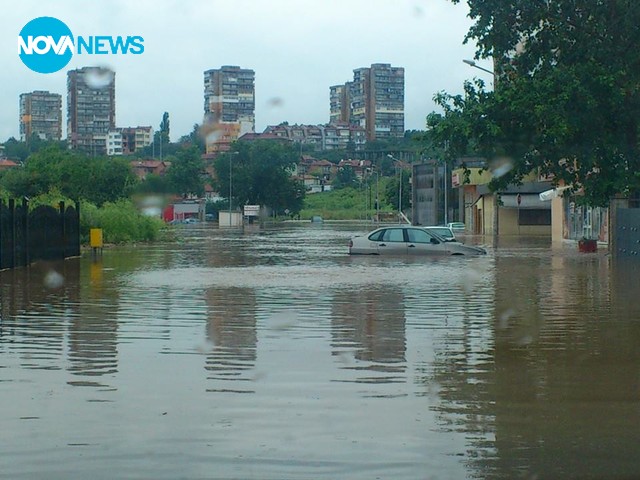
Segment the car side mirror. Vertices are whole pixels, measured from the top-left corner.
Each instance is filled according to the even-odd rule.
[[[432,237],[430,240],[430,243],[433,244],[439,244],[440,242],[436,239]]]

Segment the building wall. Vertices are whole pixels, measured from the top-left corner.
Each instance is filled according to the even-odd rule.
[[[62,98],[60,94],[52,93],[45,91],[34,91],[30,93],[25,93],[20,95],[20,137],[22,141],[28,141],[33,134],[37,134],[41,139],[59,141],[62,137]]]
[[[520,223],[518,215],[518,208],[501,206],[498,206],[498,235],[546,236],[550,236],[552,232],[552,225],[519,225],[526,214],[525,210],[535,211],[544,210],[544,208],[538,209],[520,209]],[[474,213],[479,221],[478,227],[469,229],[475,234],[494,235],[494,213],[495,203],[493,194],[484,194],[474,206]]]
[[[331,122],[341,120],[365,128],[367,141],[382,138],[396,138],[404,136],[404,67],[393,67],[389,64],[373,64],[369,67],[354,69],[353,81],[341,85],[330,87],[330,116]]]
[[[109,130],[115,129],[115,72],[101,67],[84,67],[80,69],[72,70],[67,72],[67,106],[68,138],[70,148],[81,150],[92,155],[105,155],[107,151],[107,138]]]
[[[439,221],[439,213],[441,201],[441,194],[440,190],[442,182],[436,165],[425,163],[423,164],[414,164],[412,171],[412,223],[416,225],[437,225]]]
[[[204,126],[216,130],[216,126],[222,124],[236,125],[239,127],[228,131],[237,131],[237,136],[231,140],[233,141],[246,133],[255,133],[255,71],[248,69],[243,69],[237,66],[223,66],[219,69],[211,69],[204,72]],[[207,136],[207,151],[218,151],[222,149],[211,145],[216,143],[220,139],[214,134]]]
[[[499,210],[499,235],[506,235],[539,236],[547,236],[551,235],[551,225],[518,225],[518,208],[500,208]],[[524,209],[521,209],[521,215]]]
[[[563,201],[563,197],[556,197],[551,200],[552,222],[551,230],[552,242],[556,243],[561,242],[568,236],[568,231],[565,224]]]

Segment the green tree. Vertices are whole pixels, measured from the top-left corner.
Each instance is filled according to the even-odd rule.
[[[640,79],[640,49],[636,48],[640,35],[637,26],[640,22],[640,8],[632,0],[548,0],[544,2],[489,0],[467,0],[474,24],[465,38],[478,44],[476,59],[493,57],[495,67],[495,91],[487,92],[481,82],[467,83],[464,96],[438,94],[435,99],[446,111],[441,117],[431,117],[431,126],[452,135],[448,138],[440,136],[441,141],[449,140],[452,153],[467,147],[489,158],[507,156],[514,167],[505,175],[493,181],[494,187],[521,181],[524,176],[533,171],[551,175],[582,191],[584,202],[593,205],[606,205],[610,197],[617,193],[630,194],[640,189],[640,147],[639,143]]]
[[[298,213],[302,207],[304,196],[304,189],[302,183],[291,178],[288,170],[298,159],[297,149],[293,146],[274,141],[265,140],[252,142],[235,142],[232,147],[232,151],[221,155],[215,160],[215,168],[217,177],[216,186],[219,192],[224,195],[231,190],[232,204],[238,206],[249,204],[265,205],[282,214],[286,208],[292,213]]]
[[[205,140],[202,134],[200,125],[195,123],[192,130],[189,134],[181,136],[178,143],[184,146],[187,145],[192,145],[196,147],[200,153],[205,153],[206,146],[205,144]]]
[[[204,165],[199,150],[194,145],[180,149],[166,174],[166,179],[171,188],[174,193],[184,196],[193,195],[200,197],[204,194]]]
[[[127,196],[137,181],[131,170],[127,160],[118,158],[89,157],[80,153],[61,149],[58,145],[51,145],[29,156],[23,166],[6,171],[0,179],[0,183],[12,196],[19,197],[23,196],[32,197],[45,194],[56,187],[65,196],[74,200],[85,200],[100,205],[106,202],[118,200]]]
[[[399,175],[389,178],[385,187],[385,199],[387,204],[391,205],[394,210],[397,210],[400,196],[401,194],[401,202],[402,210],[405,211],[411,206],[411,186],[409,181],[410,173],[401,170]],[[402,184],[402,189],[400,189],[400,181]]]
[[[332,183],[333,188],[337,189],[356,186],[358,182],[357,178],[351,166],[348,165],[343,167],[338,168],[336,175]]]

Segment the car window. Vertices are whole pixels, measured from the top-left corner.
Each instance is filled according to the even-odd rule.
[[[408,238],[409,242],[414,243],[430,243],[432,238],[433,238],[431,234],[424,230],[420,229],[407,229]]]
[[[369,240],[372,241],[382,241],[382,237],[386,230],[382,230],[375,232],[368,237]]]
[[[439,235],[446,238],[451,238],[454,236],[449,228],[428,228],[427,230],[431,232],[434,232]]]
[[[403,229],[398,228],[386,229],[382,238],[383,241],[392,242],[404,242]]]

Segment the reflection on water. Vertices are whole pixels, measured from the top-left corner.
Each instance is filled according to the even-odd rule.
[[[211,374],[206,378],[215,384],[207,389],[212,392],[223,392],[254,393],[251,384],[252,377],[245,374],[255,368],[257,343],[256,322],[256,300],[252,289],[232,288],[227,289],[208,289],[205,294],[205,300],[208,306],[206,337],[212,348],[207,356],[205,369]],[[243,389],[238,386],[237,381],[242,381],[249,384],[249,388]]]
[[[84,478],[88,477],[181,478],[632,478],[640,477],[640,461],[637,457],[640,385],[638,342],[640,335],[638,264],[613,262],[606,254],[581,255],[569,248],[552,250],[548,242],[502,241],[484,257],[464,259],[349,258],[346,254],[346,240],[361,227],[320,225],[289,225],[243,232],[198,225],[183,228],[178,243],[108,249],[97,263],[89,257],[0,273],[0,407],[5,441],[0,442],[0,471],[9,478]]]
[[[344,363],[343,368],[358,372],[354,381],[364,383],[377,383],[406,382],[406,361],[405,354],[406,344],[405,331],[404,300],[402,292],[396,288],[387,289],[365,288],[361,290],[348,288],[335,291],[332,302],[333,308],[331,319],[332,347],[335,353]],[[353,359],[349,351],[353,351]]]

